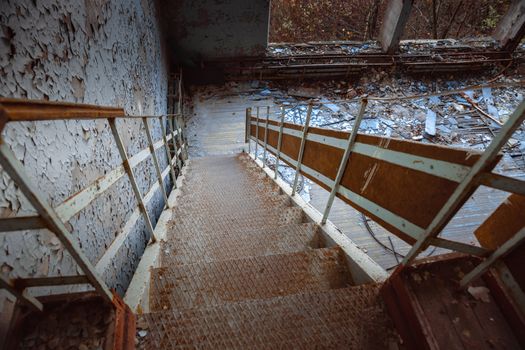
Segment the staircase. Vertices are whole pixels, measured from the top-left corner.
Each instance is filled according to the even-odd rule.
[[[184,185],[168,229],[167,238],[161,248],[161,268],[152,269],[149,300],[150,312],[139,317],[139,349],[211,348],[328,348],[383,349],[397,344],[397,338],[379,295],[379,285],[370,284],[357,286],[353,284],[343,253],[338,247],[324,247],[318,226],[308,222],[301,209],[293,206],[289,197],[245,154],[193,159],[189,167]]]

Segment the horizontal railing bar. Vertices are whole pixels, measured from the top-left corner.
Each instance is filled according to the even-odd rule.
[[[35,298],[27,294],[27,291],[21,291],[17,289],[15,285],[13,280],[9,280],[0,275],[0,288],[5,289],[10,293],[16,297],[21,303],[27,306],[33,310],[39,312],[43,311],[43,307],[42,303]]]
[[[151,155],[149,147],[146,147],[128,159],[129,163],[129,164],[132,168],[137,166],[140,163],[146,159]],[[159,140],[154,143],[154,147],[156,151],[157,150],[164,145],[163,140]],[[170,134],[167,138],[168,141],[172,139]]]
[[[480,175],[479,184],[489,187],[505,191],[511,193],[513,193],[525,196],[525,181],[518,179],[494,173],[484,173]]]
[[[479,256],[483,256],[487,255],[490,251],[482,247],[472,245],[456,241],[454,241],[438,237],[435,237],[430,240],[430,244],[438,247],[469,254]]]
[[[83,209],[107,190],[123,176],[125,175],[125,170],[123,164],[119,166],[103,176],[99,178],[82,190],[74,194],[56,207],[55,210],[62,221],[66,222]],[[23,230],[33,230],[47,228],[38,216],[27,216],[25,217],[19,217],[0,219],[0,232],[7,232]],[[132,156],[129,160],[130,166],[135,167],[151,155],[149,147]],[[161,140],[154,144],[155,150],[163,146],[163,141]],[[172,139],[170,134],[168,139]]]
[[[393,213],[385,209],[373,202],[353,192],[340,184],[337,193],[361,207],[366,209],[389,224],[403,232],[412,238],[416,240],[423,234],[424,229]],[[459,251],[477,255],[484,255],[488,251],[483,248],[478,247],[437,237],[431,241],[432,245],[449,249],[453,249]],[[317,179],[321,183],[330,188],[334,187],[334,181],[328,178],[322,174],[308,167],[303,165],[301,171],[310,176]],[[282,152],[280,157],[293,167],[297,162]],[[276,155],[276,149],[269,144],[267,149]],[[262,145],[262,141],[258,140],[252,135],[250,137],[253,141]]]
[[[22,278],[18,278],[13,280],[15,287],[20,290],[27,288],[47,286],[69,285],[78,284],[86,284],[90,283],[89,279],[84,275],[79,275],[75,276],[60,276],[44,277]]]
[[[125,169],[123,165],[120,165],[110,172],[96,180],[87,187],[71,196],[55,208],[60,218],[65,222],[69,221],[71,218],[83,209],[107,190],[115,183],[126,174]],[[135,167],[143,161],[147,159],[151,154],[149,147],[147,147],[129,159],[129,163],[131,167]],[[161,147],[163,144],[162,140],[155,142],[154,146],[155,150]]]
[[[139,116],[127,115],[123,108],[118,107],[104,106],[66,102],[9,98],[0,97],[0,109],[2,112],[3,123],[14,121],[33,121],[56,120],[79,119],[104,119],[109,117],[114,118],[159,118],[159,116],[153,116],[149,115],[143,116]]]
[[[374,145],[366,144],[356,141],[352,153],[358,154],[380,160],[406,168],[422,172],[459,183],[469,171],[470,167],[445,161],[428,158],[391,150]],[[306,140],[330,146],[344,150],[346,147],[346,140],[328,136],[312,133],[307,134]],[[284,127],[282,133],[292,136],[302,138],[302,131]],[[279,127],[275,125],[269,125],[269,130],[279,131]],[[250,125],[257,125],[253,121]]]
[[[30,230],[45,229],[46,225],[40,216],[36,215],[30,216],[22,216],[18,217],[4,218],[0,219],[0,232],[10,232],[15,231]]]
[[[120,234],[117,234],[116,238],[112,242],[108,248],[96,264],[95,269],[99,274],[103,274],[115,256],[122,245],[126,240],[129,235],[132,231],[132,229],[136,222],[140,217],[140,210],[136,207],[125,224]],[[145,205],[149,204],[155,193],[159,187],[158,182],[155,182],[143,199]],[[168,176],[170,169],[169,164],[162,172],[162,178],[164,179]]]
[[[119,166],[110,172],[96,180],[88,186],[70,197],[55,208],[58,215],[62,221],[67,222],[75,215],[90,204],[94,200],[101,195],[126,174],[123,164]]]
[[[125,110],[121,108],[64,102],[58,102],[38,100],[17,99],[9,98],[0,98],[0,107],[3,112],[5,121],[26,121],[49,120],[72,119],[95,119],[111,117],[126,117]]]

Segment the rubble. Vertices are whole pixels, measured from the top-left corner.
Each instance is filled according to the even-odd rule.
[[[467,77],[459,81],[450,76],[435,80],[427,79],[415,79],[411,76],[393,75],[383,71],[375,71],[357,81],[339,80],[280,84],[276,82],[259,81],[244,83],[229,82],[220,88],[216,87],[210,88],[210,94],[241,95],[260,105],[270,105],[270,119],[280,120],[283,110],[287,122],[303,124],[306,118],[307,106],[310,101],[313,105],[310,126],[350,131],[360,107],[360,98],[367,96],[369,100],[360,129],[362,133],[463,148],[482,150],[486,148],[500,127],[499,123],[487,118],[464,97],[466,96],[482,110],[503,123],[523,98],[525,87],[521,85],[522,77],[518,71],[510,71],[504,76],[483,76]],[[525,131],[523,127],[515,133],[505,149],[505,161],[497,170],[512,171],[525,171]],[[460,94],[385,101],[370,99],[377,97],[382,98],[414,96],[444,92],[482,84],[487,81],[503,86],[466,91],[464,96]],[[295,175],[294,169],[282,166],[278,169],[285,180],[291,185]],[[309,200],[310,181],[305,179],[300,192],[305,199]],[[268,163],[271,167],[275,162],[273,156],[269,156]],[[265,118],[265,108],[260,117]],[[261,149],[258,157],[262,157]]]
[[[23,349],[102,349],[107,348],[108,328],[113,321],[114,315],[113,310],[98,299],[68,303],[55,307],[42,315],[36,315],[29,321],[24,323],[24,327],[18,344],[18,348]]]

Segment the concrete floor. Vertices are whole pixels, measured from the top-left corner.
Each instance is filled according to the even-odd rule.
[[[251,96],[245,91],[250,89],[244,85],[238,88],[226,89],[210,87],[202,88],[195,92],[193,99],[194,104],[193,116],[187,123],[187,133],[189,144],[189,156],[194,157],[201,157],[211,155],[240,153],[248,145],[244,143],[245,127],[245,111],[248,106],[267,106],[273,102],[269,99]]]
[[[194,115],[188,122],[189,153],[191,157],[201,157],[211,155],[239,153],[248,146],[244,143],[245,123],[245,108],[261,106],[261,116],[266,117],[266,106],[271,104],[271,115],[277,110],[272,100],[259,95],[251,95],[249,85],[238,85],[233,88],[209,87],[203,88],[197,91],[194,96]],[[372,231],[376,237],[384,246],[380,245],[371,235],[364,224],[361,214],[350,206],[336,198],[333,205],[329,219],[373,259],[385,269],[390,269],[396,266],[397,262],[396,257],[383,246],[394,247],[395,251],[401,254],[406,254],[410,246],[374,222],[368,221]],[[471,244],[478,244],[473,234],[475,228],[508,196],[504,192],[486,188],[480,188],[456,215],[440,235],[446,238]],[[310,203],[321,212],[324,211],[329,193],[318,185],[312,183],[310,191]],[[437,254],[446,252],[446,250],[430,248],[421,255]],[[399,261],[403,258],[398,256]]]

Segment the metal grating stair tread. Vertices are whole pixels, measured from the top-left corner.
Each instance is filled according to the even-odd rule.
[[[171,218],[167,224],[165,241],[161,241],[160,268],[152,270],[149,292],[150,313],[142,314],[137,326],[146,332],[139,336],[139,349],[221,348],[245,349],[304,348],[347,348],[384,349],[390,345],[393,332],[378,293],[378,285],[351,286],[351,277],[345,257],[339,248],[321,248],[323,244],[318,225],[306,222],[303,209],[292,205],[291,199],[245,154],[234,156],[192,159],[187,171],[177,206],[171,210]]]
[[[320,246],[317,225],[307,223],[298,225],[294,224],[280,226],[276,228],[272,227],[257,227],[245,230],[225,230],[226,224],[219,232],[220,227],[216,227],[217,232],[212,230],[207,234],[194,230],[187,230],[188,235],[174,236],[168,241],[163,243],[161,253],[161,266],[166,266],[174,264],[185,264],[206,261],[228,260],[246,257],[261,256],[275,254],[292,253],[318,247]],[[191,239],[186,238],[191,236],[191,231],[196,235]]]
[[[205,262],[154,269],[152,273],[150,292],[150,307],[152,311],[159,311],[169,308],[173,310],[221,304],[249,299],[261,299],[313,290],[326,290],[350,286],[350,275],[340,248],[323,248],[289,254],[270,255],[231,260],[225,260],[213,262]]]
[[[323,348],[384,349],[396,341],[395,334],[378,294],[378,285],[366,285],[319,292],[308,292],[273,298],[246,301],[205,308],[188,309],[180,311],[170,310],[142,315],[138,326],[148,331],[139,344],[139,349],[150,349],[154,348],[169,349],[194,348],[209,349],[223,348],[240,349],[264,349],[287,348],[315,349]]]

